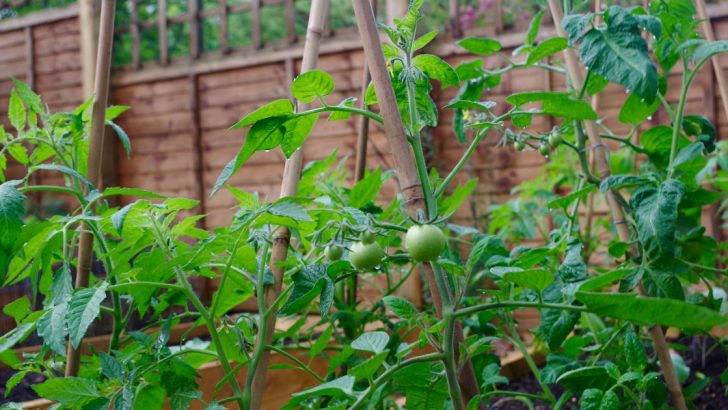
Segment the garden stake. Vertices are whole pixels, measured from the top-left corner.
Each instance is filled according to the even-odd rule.
[[[355,0],[352,2],[367,62],[374,84],[381,113],[384,118],[384,128],[389,144],[394,163],[400,190],[410,214],[415,218],[419,215],[426,215],[426,206],[420,178],[413,158],[413,154],[406,136],[383,54],[375,18],[371,5],[367,2]],[[431,266],[424,264],[434,304],[439,316],[453,313],[453,295],[448,286],[447,277],[438,278],[435,273],[445,275],[442,271],[435,272]],[[479,389],[471,361],[467,360],[460,364],[459,383],[466,403],[479,394]],[[458,321],[454,324],[454,354],[458,354],[460,345],[464,340],[462,329]]]
[[[711,61],[721,97],[722,106],[727,119],[728,117],[728,84],[726,80],[719,54],[711,57]],[[710,19],[707,14],[704,0],[696,0],[696,3],[698,15],[703,22],[703,27],[706,39],[711,42],[716,41],[714,30]],[[711,211],[714,216],[712,217],[714,226],[713,234],[719,242],[723,237],[719,220],[716,220],[716,215],[720,215],[719,206],[714,205]]]
[[[362,116],[359,122],[356,152],[355,179],[357,182],[363,179],[366,169],[367,149],[369,129],[369,117]],[[347,281],[346,303],[350,306],[355,306],[357,297],[358,280],[356,275],[352,275]],[[367,64],[365,63],[363,69],[362,91],[361,93],[362,109],[366,109],[365,97],[367,88],[371,78]]]
[[[366,168],[368,138],[369,130],[369,118],[363,115],[359,121],[356,150],[355,181],[360,181],[364,176]],[[346,281],[346,298],[345,302],[350,306],[355,306],[357,297],[358,277],[354,275]],[[366,61],[363,66],[363,75],[361,91],[361,95],[362,109],[366,109],[366,93],[371,77]],[[372,6],[375,10],[377,5],[377,0],[373,0]]]
[[[722,65],[720,61],[720,57],[717,55],[711,58],[711,61],[723,104],[723,108],[727,118],[728,118],[728,85],[724,74]],[[707,16],[705,3],[704,0],[695,0],[698,15],[702,21],[706,39],[711,42],[716,41],[715,35],[710,18]]]
[[[661,326],[653,326],[648,329],[660,363],[661,370],[675,406],[679,410],[687,409],[680,383],[671,359],[664,333]],[[607,146],[602,142],[600,134],[594,121],[584,121],[585,128],[591,145],[599,177],[601,181],[610,176],[610,169],[607,157]],[[605,193],[607,201],[611,214],[613,223],[617,231],[620,241],[627,243],[631,243],[631,235],[627,225],[624,212],[614,192],[610,190]],[[579,65],[578,58],[571,47],[563,51],[567,67],[567,72],[572,85],[576,89],[581,89],[584,81]],[[563,17],[562,10],[557,0],[548,0],[549,9],[552,15],[557,34],[562,37],[568,37],[561,25]],[[640,293],[644,294],[645,292],[641,284],[639,286]]]
[[[249,386],[251,391],[246,391],[246,395],[250,395],[250,409],[259,409],[261,405],[270,354],[270,351],[264,347],[271,344],[275,330],[276,318],[275,312],[271,312],[265,324],[265,338],[256,338],[256,351],[260,350],[261,355],[256,366],[248,369],[249,374],[252,374],[252,382]],[[328,0],[313,0],[311,7],[303,54],[301,70],[302,73],[315,69],[318,59],[320,42],[322,38]],[[286,260],[290,239],[290,231],[285,227],[281,227],[274,233],[270,262],[270,269],[274,279],[274,284],[266,287],[263,297],[265,306],[269,308],[281,293],[284,268],[279,266],[279,262]],[[280,197],[296,196],[303,163],[303,147],[301,147],[286,161],[282,183]],[[307,109],[307,104],[299,103],[298,110],[301,111]],[[260,316],[264,312],[259,312]]]
[[[106,0],[102,2],[95,78],[95,97],[92,106],[92,114],[88,153],[87,173],[86,177],[94,188],[98,189],[101,184],[101,173],[104,141],[105,115],[109,89],[109,83],[115,9],[115,0]],[[93,248],[93,237],[86,224],[82,222],[79,241],[78,262],[75,284],[75,288],[83,288],[88,286],[91,267]],[[67,346],[67,361],[65,371],[66,377],[77,376],[79,368],[81,346],[77,349],[73,348],[69,339]]]

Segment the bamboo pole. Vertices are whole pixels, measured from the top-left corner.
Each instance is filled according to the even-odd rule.
[[[101,175],[104,140],[105,114],[109,91],[109,83],[115,7],[116,0],[106,0],[102,3],[95,80],[95,97],[92,107],[92,114],[87,167],[87,180],[98,189],[101,184]],[[88,286],[91,267],[93,247],[93,238],[86,225],[82,223],[79,242],[78,263],[75,285],[76,289]],[[74,349],[69,341],[67,345],[67,360],[65,372],[65,376],[74,376],[78,374],[80,359],[80,349]]]
[[[368,66],[371,73],[381,112],[384,119],[384,130],[388,140],[401,193],[405,203],[411,215],[426,214],[425,201],[421,184],[410,146],[406,136],[389,75],[384,58],[374,14],[370,2],[355,0],[352,2]],[[459,382],[466,401],[480,394],[471,361],[467,360],[460,364]],[[445,295],[440,294],[433,269],[428,265],[423,265],[426,272],[429,285],[432,295],[433,303],[439,315],[443,315],[443,296],[452,300],[452,293]],[[462,329],[458,321],[455,331],[455,341],[457,346],[464,341]]]
[[[673,405],[679,410],[687,409],[681,386],[671,359],[662,326],[653,326],[648,329],[660,363],[662,373],[673,400]],[[594,121],[585,121],[584,123],[588,138],[590,142],[595,162],[600,179],[604,179],[610,176],[610,168],[607,159],[607,146],[602,142],[600,134]],[[615,192],[610,190],[606,192],[607,203],[611,213],[613,223],[618,234],[620,241],[627,243],[631,243],[631,234],[627,225],[624,212],[621,205],[618,201]],[[564,51],[568,75],[574,88],[580,90],[584,82],[578,59],[573,49],[569,48]],[[552,15],[557,34],[563,37],[568,37],[561,25],[563,14],[561,7],[557,0],[547,0]],[[640,292],[644,294],[644,289],[640,283]]]
[[[79,36],[80,44],[83,98],[87,99],[91,97],[94,90],[95,68],[98,35],[97,4],[96,0],[81,0],[79,3],[79,20],[80,32]]]
[[[719,55],[711,57],[711,60],[723,104],[723,108],[727,118],[728,118],[728,83],[726,80]],[[715,35],[711,21],[707,14],[704,0],[694,0],[697,7],[698,15],[703,21],[703,27],[706,39],[712,42],[716,40]]]
[[[306,72],[316,68],[319,52],[328,0],[313,0],[311,7],[303,54],[301,72]],[[270,307],[281,293],[284,270],[278,263],[287,259],[290,237],[290,231],[284,227],[280,227],[274,235],[270,263],[270,269],[274,278],[274,284],[266,287],[264,297],[265,307]],[[280,198],[294,196],[297,192],[303,161],[303,148],[297,151],[286,161],[280,194]],[[271,352],[264,348],[257,369],[248,369],[255,372],[252,384],[251,399],[251,409],[259,409],[261,405],[270,353]],[[256,344],[263,343],[268,346],[272,341],[276,320],[276,313],[272,311],[266,323],[265,340],[257,339]],[[299,111],[307,110],[307,104],[298,104]]]
[[[364,176],[366,167],[367,149],[369,129],[369,118],[365,116],[360,117],[357,139],[356,156],[355,179],[356,181],[360,181]],[[364,103],[369,82],[371,81],[370,73],[368,68],[365,63],[363,70],[362,90],[361,94],[362,108],[366,108],[366,104]]]
[[[727,119],[728,117],[728,83],[726,80],[719,54],[711,57],[711,61],[721,97],[722,106]],[[707,14],[704,0],[696,0],[696,4],[699,17],[703,20],[703,27],[706,39],[712,42],[716,40],[716,38],[711,20]],[[723,238],[723,234],[720,221],[718,215],[720,214],[718,203],[711,206],[712,233],[716,240],[720,242]],[[714,122],[718,123],[718,118],[716,117]]]

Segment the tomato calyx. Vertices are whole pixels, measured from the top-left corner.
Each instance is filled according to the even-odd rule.
[[[365,244],[371,244],[375,242],[376,237],[375,233],[369,230],[365,230],[367,231],[362,232],[360,236],[360,241]]]

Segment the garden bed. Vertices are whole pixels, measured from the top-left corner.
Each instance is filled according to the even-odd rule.
[[[702,350],[699,346],[700,337],[681,337],[673,342],[673,346],[678,348],[682,346],[680,353],[691,372],[685,386],[689,385],[699,379],[706,378],[711,381],[692,401],[694,408],[704,410],[728,409],[728,397],[726,393],[726,386],[721,384],[720,379],[721,374],[728,366],[728,357],[725,350],[717,348],[711,351],[710,349],[716,344],[708,339],[705,351],[711,352],[702,357]],[[521,373],[522,377],[512,379],[508,387],[509,391],[537,394],[541,393],[541,386],[534,375],[530,373]],[[489,406],[488,409],[509,410],[525,410],[529,408],[522,402],[511,400],[506,396],[495,396]],[[560,386],[552,384],[551,389],[557,399],[564,393],[564,389]],[[572,396],[565,408],[575,409],[579,408],[578,400]],[[535,403],[535,409],[546,410],[551,408],[545,403]]]
[[[264,409],[279,409],[289,401],[293,393],[302,391],[319,383],[312,376],[298,369],[276,369],[267,373],[266,384],[264,395],[265,399]],[[38,374],[30,374],[17,386],[7,398],[4,397],[4,390],[0,390],[0,404],[4,400],[12,402],[22,402],[25,409],[48,409],[53,403],[44,399],[38,399],[32,385],[40,383],[46,378]],[[511,346],[503,344],[497,346],[496,352],[501,356],[501,374],[511,380],[521,379],[530,372],[527,364],[520,352],[512,350]],[[224,372],[219,361],[211,361],[198,368],[198,381],[204,400],[208,401],[212,395],[218,381],[223,378]],[[186,332],[187,338],[206,338],[207,334],[205,327],[192,328],[192,323],[184,323],[173,329],[170,338],[171,343],[178,343]],[[83,349],[84,354],[88,354],[91,348],[100,351],[108,349],[109,335],[84,338]],[[328,365],[328,359],[316,358],[310,361],[310,368],[319,374],[324,374]],[[291,360],[273,351],[270,362],[271,366],[291,364]],[[0,366],[0,386],[5,386],[9,378],[14,374],[14,370]],[[292,349],[288,352],[305,363],[309,363],[308,350]],[[14,349],[17,356],[38,351],[39,345]],[[279,330],[284,330],[295,323],[295,319],[282,318],[277,322]],[[216,397],[231,397],[230,385],[224,383]],[[312,315],[307,321],[306,328],[315,327],[321,317]],[[243,370],[237,374],[237,379],[240,383],[245,384],[246,372]],[[543,362],[543,356],[534,352],[534,358],[538,364]],[[193,404],[192,409],[202,409],[199,401]],[[413,342],[417,337],[412,334],[409,339]],[[159,329],[152,329],[148,333],[153,333]]]

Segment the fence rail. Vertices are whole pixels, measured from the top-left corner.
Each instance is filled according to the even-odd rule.
[[[289,48],[300,40],[304,34],[310,0],[119,0],[117,4],[114,66],[138,71],[144,67],[166,67],[176,60],[195,60],[231,54],[250,54],[262,49],[273,50]],[[524,31],[533,15],[541,9],[538,3],[531,0],[427,0],[422,8],[427,16],[422,20],[423,30],[439,30],[454,38],[473,35],[498,35]],[[24,19],[41,20],[46,13],[51,14],[63,9],[42,9],[72,3],[68,0],[0,0],[0,32],[5,31],[2,26],[23,27],[28,24],[18,22]],[[351,0],[330,0],[330,4],[325,36],[333,36],[352,32],[355,26],[351,10]],[[620,4],[643,5],[644,0],[616,0]],[[713,0],[708,3],[726,3],[726,0]],[[379,0],[381,6],[387,1],[407,1],[403,0]],[[582,6],[588,8],[591,2],[585,1]],[[384,13],[380,13],[380,22],[385,20]]]

